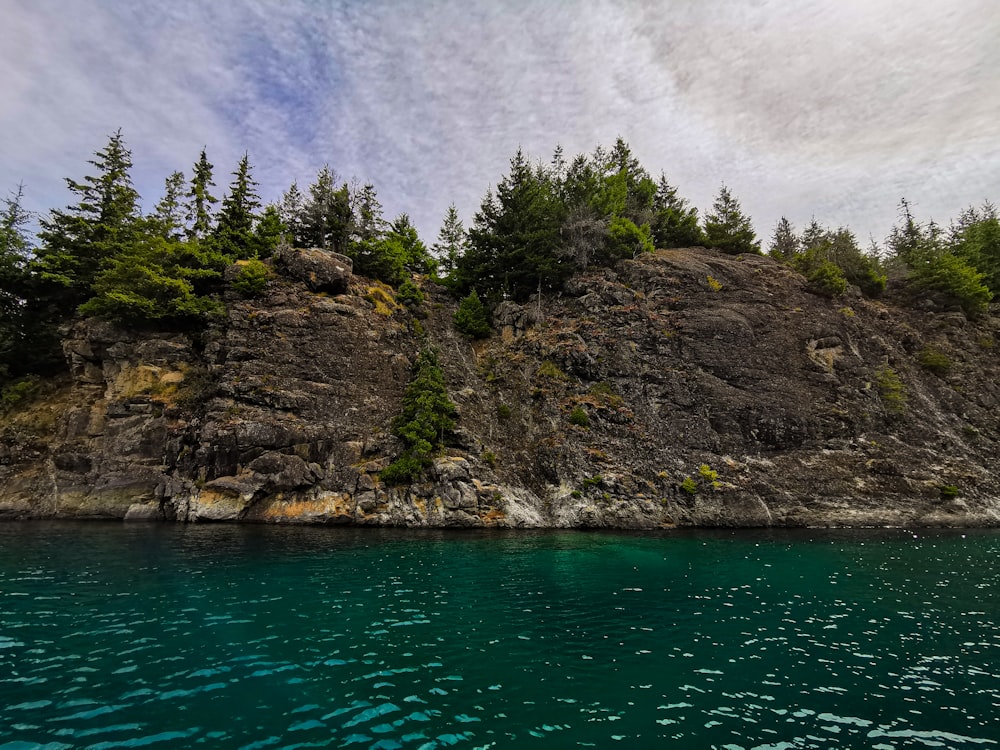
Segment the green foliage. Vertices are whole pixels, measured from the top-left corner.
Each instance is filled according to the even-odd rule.
[[[563,262],[560,256],[560,228],[566,211],[551,174],[541,165],[533,167],[520,149],[510,162],[510,171],[484,199],[469,234],[470,248],[458,261],[455,274],[457,289],[467,292],[474,287],[492,296],[499,296],[505,289],[514,299],[523,301],[540,286],[544,289],[551,289],[559,285],[572,271],[571,265]]]
[[[642,253],[653,252],[654,248],[649,224],[643,224],[640,228],[631,219],[615,215],[610,221],[608,228],[607,252],[609,258],[614,259],[634,257]]]
[[[351,255],[351,239],[354,226],[354,219],[349,188],[346,183],[336,186],[339,179],[327,164],[317,174],[316,181],[309,187],[308,198],[299,198],[297,188],[294,195],[286,194],[283,200],[283,221],[295,230],[295,245],[325,249]],[[292,211],[296,208],[295,203],[300,200],[301,204],[297,217]]]
[[[696,480],[689,476],[681,482],[679,486],[681,490],[690,495],[694,495],[697,494],[699,488]]]
[[[221,303],[196,291],[196,283],[219,279],[219,271],[211,267],[212,255],[202,255],[203,263],[191,264],[191,248],[184,243],[166,241],[161,237],[145,237],[133,244],[128,250],[107,261],[93,285],[94,296],[78,309],[81,314],[102,317],[126,323],[158,321],[169,321],[189,325],[221,312]]]
[[[544,360],[538,369],[536,374],[539,376],[559,380],[565,380],[567,377],[565,373],[554,363],[550,360]]]
[[[497,407],[497,417],[502,420],[506,420],[510,418],[512,414],[511,408],[506,404],[499,404]]]
[[[455,426],[456,408],[447,395],[443,374],[438,364],[436,352],[428,346],[419,353],[415,377],[408,386],[404,396],[402,412],[393,423],[395,434],[402,439],[406,447],[405,453],[379,475],[382,480],[391,483],[411,482],[418,476],[423,467],[429,465],[432,453],[442,446]]]
[[[5,411],[9,410],[32,399],[39,390],[39,382],[37,378],[32,376],[27,376],[8,383],[0,390],[0,406]]]
[[[438,236],[438,240],[432,248],[437,258],[438,267],[444,283],[451,286],[455,280],[454,276],[459,263],[459,259],[463,257],[469,248],[469,242],[468,235],[459,217],[455,205],[451,204],[448,209]]]
[[[496,455],[492,451],[486,450],[482,453],[482,459],[487,465],[491,467],[495,467],[497,459]]]
[[[959,489],[956,485],[941,484],[937,486],[942,500],[949,500],[959,496]]]
[[[435,275],[437,268],[437,262],[420,239],[416,230],[407,214],[403,212],[391,224],[387,239],[398,243],[402,256],[404,268],[411,273],[418,273],[428,275]]]
[[[995,296],[1000,290],[1000,218],[995,207],[987,201],[980,209],[970,208],[962,213],[956,223],[952,226],[948,245],[951,252],[962,259],[983,275],[982,283],[987,286]]]
[[[603,476],[599,474],[591,477],[583,478],[582,483],[584,489],[594,488],[600,486],[603,482]]]
[[[688,206],[686,200],[678,196],[677,189],[668,183],[665,176],[661,173],[653,201],[653,210],[652,231],[656,246],[662,248],[675,248],[696,246],[704,244],[705,238],[699,223],[697,209]]]
[[[420,457],[408,450],[379,473],[379,479],[387,485],[403,485],[412,483],[418,478],[424,469],[425,463]]]
[[[232,287],[244,297],[256,297],[262,295],[266,288],[268,279],[270,275],[270,270],[266,264],[257,259],[250,259],[241,263],[235,279],[232,283]]]
[[[268,204],[255,225],[250,241],[251,256],[261,259],[270,258],[286,234],[288,230],[281,218],[279,208],[272,204]]]
[[[570,414],[569,421],[571,424],[585,428],[589,427],[589,417],[585,409],[581,406],[576,406]]]
[[[915,292],[937,292],[959,306],[971,318],[986,312],[993,295],[983,282],[985,276],[978,272],[963,259],[949,252],[945,252],[922,259],[911,267],[908,281]]]
[[[223,254],[235,260],[246,259],[258,255],[253,230],[256,217],[255,211],[260,205],[259,197],[256,192],[257,183],[252,178],[248,156],[245,152],[239,163],[228,193],[223,202],[213,234],[213,238],[219,251]]]
[[[714,470],[707,464],[703,464],[699,466],[699,474],[702,479],[710,483],[715,483],[718,478],[718,472]]]
[[[476,291],[472,290],[469,295],[462,299],[454,316],[454,325],[458,331],[473,339],[482,339],[488,337],[491,331],[487,316],[486,311]]]
[[[917,359],[920,365],[925,369],[938,375],[944,375],[952,368],[952,361],[945,353],[934,347],[930,346],[924,346],[917,354]]]
[[[704,231],[708,247],[717,249],[727,254],[760,253],[760,248],[750,218],[743,213],[738,200],[733,197],[727,187],[723,185],[713,205],[713,210],[704,217]]]
[[[217,198],[210,194],[210,188],[214,186],[212,174],[213,166],[207,159],[206,149],[202,149],[198,160],[194,165],[192,178],[187,196],[187,220],[188,224],[187,235],[189,239],[201,240],[207,237],[211,231],[213,225],[212,206],[218,202]]]
[[[876,384],[887,412],[898,415],[906,412],[908,396],[906,387],[896,372],[891,367],[885,366],[876,371]]]
[[[784,262],[792,260],[800,251],[800,242],[795,233],[792,225],[786,217],[782,216],[777,225],[772,236],[768,252],[768,256]]]
[[[807,279],[810,291],[829,297],[833,297],[841,294],[846,290],[847,282],[840,268],[835,264],[827,260],[821,260],[808,274]]]
[[[411,278],[406,278],[399,286],[397,293],[397,300],[412,310],[418,308],[424,303],[425,297],[423,293]]]
[[[77,203],[62,210],[53,210],[48,218],[41,220],[42,231],[38,233],[43,245],[37,250],[34,272],[48,288],[44,293],[51,295],[60,309],[66,314],[89,297],[91,287],[105,262],[120,255],[131,247],[140,229],[138,209],[139,195],[132,186],[130,171],[132,166],[131,155],[124,142],[122,134],[119,130],[110,137],[107,145],[89,163],[95,167],[97,174],[84,177],[81,183],[67,178],[68,189],[79,199]]]

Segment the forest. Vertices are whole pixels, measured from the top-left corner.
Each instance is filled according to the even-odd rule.
[[[337,252],[352,259],[355,272],[395,286],[402,297],[421,295],[416,281],[431,280],[448,288],[461,302],[455,324],[472,338],[489,336],[488,310],[502,299],[526,300],[530,295],[556,292],[572,274],[660,249],[701,246],[732,254],[764,252],[801,273],[814,293],[836,298],[853,285],[870,298],[890,292],[898,303],[960,308],[970,318],[984,313],[1000,285],[1000,217],[991,202],[965,209],[947,228],[915,218],[906,200],[901,200],[898,220],[883,244],[862,248],[849,227],[827,227],[814,219],[799,231],[783,216],[763,244],[737,199],[723,183],[710,210],[701,215],[661,173],[656,179],[641,165],[624,140],[568,159],[558,147],[549,162],[536,161],[520,150],[511,158],[509,171],[487,192],[467,229],[452,204],[445,215],[436,241],[428,248],[406,214],[386,220],[374,185],[344,180],[327,165],[304,190],[293,182],[278,202],[263,205],[247,153],[239,160],[223,198],[217,197],[214,168],[203,148],[187,176],[179,170],[166,177],[162,197],[145,213],[130,176],[132,157],[120,129],[88,160],[90,175],[65,180],[74,202],[35,218],[24,207],[24,188],[18,185],[3,202],[0,218],[0,388],[34,376],[52,374],[64,367],[58,329],[77,316],[98,316],[131,326],[198,331],[221,317],[226,291],[252,297],[266,289],[269,258],[282,243]]]

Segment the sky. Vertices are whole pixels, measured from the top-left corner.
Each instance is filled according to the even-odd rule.
[[[406,211],[428,244],[434,241],[449,204],[454,203],[468,227],[487,189],[504,175],[517,148],[546,163],[558,144],[571,156],[623,137],[654,178],[662,172],[703,213],[725,182],[765,239],[784,215],[799,229],[813,217],[829,227],[852,227],[862,243],[887,236],[904,196],[917,218],[945,224],[967,206],[1000,199],[1000,7],[998,0],[283,0],[0,0],[0,196],[24,182],[27,208],[40,212],[74,202],[64,180],[93,173],[87,161],[120,126],[134,159],[133,179],[148,210],[156,203],[170,171],[189,172],[203,146],[214,165],[218,196],[223,194],[240,157],[247,151],[264,201],[277,200],[294,179],[304,189],[326,163],[344,178],[374,183],[388,219]]]

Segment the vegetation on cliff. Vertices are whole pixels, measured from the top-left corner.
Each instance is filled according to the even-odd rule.
[[[58,329],[79,314],[161,329],[198,330],[223,313],[227,288],[247,297],[262,292],[267,276],[264,265],[280,243],[336,251],[353,260],[354,272],[398,287],[409,304],[420,306],[412,275],[433,277],[466,300],[455,320],[462,331],[475,339],[489,334],[486,312],[505,299],[522,302],[532,295],[559,290],[573,275],[652,252],[653,248],[704,246],[732,254],[760,252],[760,242],[734,194],[723,184],[711,210],[701,218],[662,173],[655,181],[624,141],[567,160],[558,148],[549,163],[535,162],[519,149],[510,162],[510,169],[485,196],[468,231],[451,205],[432,250],[425,245],[405,213],[387,222],[373,184],[348,183],[325,165],[304,193],[293,183],[278,202],[263,206],[247,153],[239,161],[223,199],[214,196],[214,167],[203,148],[187,180],[180,171],[166,177],[162,198],[145,214],[130,176],[132,157],[119,129],[90,160],[90,175],[66,181],[74,202],[39,219],[41,230],[33,237],[21,187],[5,200],[0,217],[0,382],[56,371],[63,366]],[[769,243],[768,253],[804,275],[815,293],[836,298],[852,285],[871,298],[891,289],[899,301],[955,307],[972,317],[983,313],[1000,286],[1000,221],[992,203],[965,210],[946,232],[932,222],[920,223],[903,200],[899,220],[883,246],[862,250],[849,228],[828,229],[814,220],[800,234],[782,217]],[[224,270],[237,261],[255,261],[229,277]]]

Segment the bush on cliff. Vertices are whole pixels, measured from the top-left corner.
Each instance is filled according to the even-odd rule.
[[[426,346],[419,354],[416,375],[408,386],[403,399],[403,410],[394,422],[394,433],[403,440],[407,448],[400,457],[379,474],[382,481],[392,484],[412,482],[429,463],[433,452],[443,446],[455,425],[456,408],[449,398],[435,350]]]
[[[462,299],[454,316],[454,326],[463,334],[473,339],[482,339],[488,337],[490,333],[490,328],[485,309],[474,289],[468,296]]]

